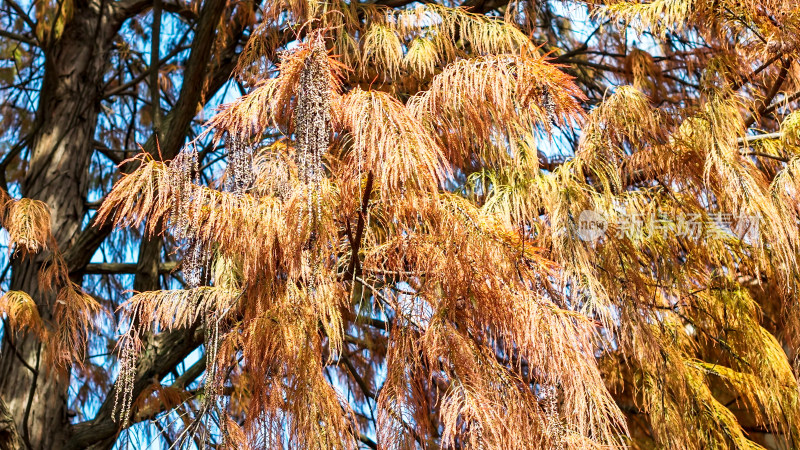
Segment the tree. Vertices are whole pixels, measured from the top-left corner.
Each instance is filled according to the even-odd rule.
[[[469,1],[461,5],[411,4],[404,1],[227,3],[217,0],[194,4],[130,0],[20,4],[3,0],[3,53],[14,65],[3,66],[4,176],[3,227],[9,232],[10,278],[0,305],[4,318],[0,376],[0,448],[110,448],[150,437],[165,447],[220,445],[247,447],[370,448],[793,448],[800,447],[797,351],[798,210],[795,177],[799,145],[795,54],[800,8],[788,2],[610,2],[566,11],[563,3]],[[201,111],[225,103],[207,122]],[[247,93],[231,100],[228,87]]]

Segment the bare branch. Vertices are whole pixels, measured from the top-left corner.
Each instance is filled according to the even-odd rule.
[[[92,263],[87,265],[81,272],[85,274],[132,274],[137,273],[137,263]],[[161,274],[166,274],[175,270],[178,266],[178,262],[165,262],[158,265],[158,272]]]
[[[14,9],[22,20],[29,26],[31,31],[35,31],[37,26],[35,22],[31,19],[28,13],[14,0],[3,0],[13,9]]]
[[[0,29],[0,36],[4,37],[24,43],[33,46],[38,46],[39,44],[33,39],[29,37],[19,34],[11,32],[6,30]]]

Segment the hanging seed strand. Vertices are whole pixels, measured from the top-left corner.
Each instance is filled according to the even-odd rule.
[[[556,104],[555,99],[550,89],[547,85],[543,85],[541,91],[541,102],[546,112],[548,121],[550,126],[555,126],[557,117],[556,110]]]
[[[199,156],[195,147],[191,146],[179,153],[170,165],[171,183],[174,190],[172,209],[170,220],[176,240],[183,241],[182,247],[184,248],[183,272],[188,289],[196,288],[202,285],[204,268],[207,264],[210,255],[201,239],[197,238],[197,233],[201,226],[204,197],[202,189],[197,188],[200,184]]]
[[[170,165],[173,189],[175,189],[170,220],[176,240],[183,241],[184,254],[183,263],[184,278],[189,289],[200,287],[203,281],[203,268],[207,265],[209,258],[209,253],[202,241],[196,235],[201,226],[203,206],[203,191],[197,187],[200,185],[200,162],[197,150],[194,146],[190,146],[178,154]]]
[[[189,156],[191,161],[191,171],[194,175],[194,183],[199,186],[200,182],[199,157],[196,147],[192,146],[189,152]]]
[[[170,186],[174,189],[174,193],[172,196],[172,207],[169,222],[173,227],[177,228],[180,217],[181,201],[183,192],[182,191],[182,183],[181,178],[183,171],[183,161],[180,154],[170,163]]]
[[[172,198],[173,202],[170,220],[173,227],[176,239],[182,239],[187,236],[190,226],[190,216],[192,208],[193,196],[195,192],[194,185],[198,185],[200,180],[199,175],[199,168],[198,153],[194,147],[188,147],[188,149],[181,152],[175,157],[170,165],[170,183],[175,192]]]
[[[483,435],[483,428],[479,423],[475,423],[474,428],[475,426],[474,433],[474,447],[478,450],[485,450],[486,447]]]
[[[192,226],[197,224],[193,223],[190,216],[193,209],[193,202],[196,196],[195,189],[193,189],[192,174],[195,173],[194,178],[199,181],[199,174],[195,174],[198,170],[198,157],[196,149],[192,148],[184,154],[185,160],[183,164],[184,171],[182,175],[183,189],[183,197],[182,201],[183,207],[182,215],[183,221],[183,227],[181,230],[184,237],[188,234]]]
[[[558,391],[556,386],[550,385],[544,387],[544,392],[545,412],[547,420],[547,425],[549,433],[552,438],[552,448],[555,450],[564,450],[564,428],[558,413]]]
[[[197,231],[200,229],[201,223],[202,199],[198,196],[193,199],[194,202],[191,215],[189,229],[185,230],[184,235],[186,238],[186,251],[183,270],[187,287],[191,289],[201,286],[203,281],[203,270],[207,263],[210,255],[203,242],[197,235]]]
[[[272,164],[268,165],[267,172],[271,180],[273,180],[270,194],[277,196],[280,200],[284,201],[288,199],[291,192],[289,173],[289,169],[285,161],[279,158],[275,158]]]
[[[243,136],[237,134],[228,137],[228,159],[226,188],[238,196],[244,194],[251,186],[255,178],[252,165],[253,155],[255,149],[255,145],[250,145]]]
[[[312,45],[311,53],[306,57],[300,77],[294,116],[298,166],[300,180],[303,184],[306,197],[305,211],[309,230],[308,248],[310,253],[309,260],[311,271],[307,285],[311,296],[315,292],[320,274],[322,259],[315,254],[317,250],[318,230],[322,215],[321,186],[324,174],[322,161],[323,155],[328,149],[330,138],[330,123],[331,119],[330,102],[329,71],[326,50],[322,39],[317,39]],[[298,222],[298,234],[301,230],[302,217]]]
[[[328,150],[330,135],[330,101],[329,74],[326,51],[322,40],[318,38],[313,45],[312,50],[305,60],[303,69],[300,76],[296,107],[294,117],[296,138],[298,153],[298,164],[300,171],[300,180],[306,185],[307,209],[309,226],[313,226],[321,211],[321,200],[319,196],[320,188],[323,176],[322,155]]]
[[[171,185],[175,192],[173,196],[173,202],[170,221],[175,231],[175,235],[176,239],[181,239],[188,225],[188,212],[191,195],[192,158],[190,152],[184,151],[177,155],[170,165]]]
[[[205,257],[203,247],[197,238],[191,238],[189,242],[183,263],[183,272],[187,288],[192,289],[200,287],[202,280],[203,269],[205,265]]]
[[[118,379],[115,394],[115,399],[112,418],[123,421],[123,429],[129,425],[129,421],[133,398],[133,391],[136,374],[137,364],[137,358],[135,345],[131,336],[124,336],[122,348],[120,355],[120,365]]]

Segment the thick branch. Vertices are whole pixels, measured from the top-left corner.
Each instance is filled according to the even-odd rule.
[[[799,91],[785,97],[778,102],[774,103],[762,111],[761,114],[763,116],[771,113],[781,106],[800,99],[800,91]]]
[[[186,387],[196,379],[202,375],[206,368],[206,358],[202,357],[180,375],[175,380],[169,387],[180,390],[185,390]],[[151,420],[155,419],[157,415],[180,405],[176,404],[170,405],[159,403],[160,407],[154,411],[146,411],[148,414],[142,414],[142,411],[138,412],[132,423],[138,423],[147,420]]]
[[[23,35],[0,29],[0,36],[33,46],[38,46],[38,43],[33,39]]]
[[[137,263],[91,263],[86,265],[86,266],[81,272],[85,274],[132,274],[137,273]],[[178,266],[178,262],[166,262],[158,264],[158,274],[167,274],[175,270]]]
[[[357,370],[348,357],[344,352],[341,356],[340,361],[342,361],[348,370],[354,380],[359,387],[362,391],[364,395],[370,398],[377,399],[376,395],[370,388],[364,379],[358,374]]]
[[[764,116],[769,105],[777,94],[785,81],[787,76],[789,67],[791,64],[791,59],[788,61],[784,62],[777,78],[764,100],[762,105],[755,114],[745,121],[745,128],[749,127],[758,120]]]
[[[170,130],[167,136],[171,143],[163,142],[161,146],[163,158],[170,159],[178,152],[184,141],[186,133],[186,129],[197,112],[197,107],[203,96],[202,87],[205,83],[203,79],[197,80],[198,73],[204,76],[209,72],[208,60],[215,35],[213,28],[202,39],[208,41],[206,52],[207,57],[203,62],[198,62],[199,57],[191,58],[187,67],[187,73],[182,82],[184,88],[189,84],[194,84],[196,88],[191,90],[182,89],[181,98],[176,105],[165,118],[163,122],[164,128]],[[65,254],[65,258],[71,272],[78,272],[88,263],[94,253],[114,228],[110,223],[100,224],[93,221],[82,233]],[[229,48],[226,64],[218,66],[212,73],[211,81],[205,94],[206,98],[217,92],[228,80],[236,60],[236,44],[235,39]],[[154,142],[151,138],[143,147],[152,154],[156,154]],[[126,165],[119,168],[123,172],[130,172],[136,168]],[[187,123],[183,130],[178,130],[174,125],[178,123]],[[197,54],[197,44],[193,45],[192,56]],[[202,38],[198,29],[195,44]],[[140,80],[145,78],[149,72],[144,71]],[[218,3],[222,0],[213,0]],[[205,15],[205,10],[200,16]]]
[[[351,238],[351,243],[352,254],[349,266],[345,274],[345,279],[351,279],[355,276],[360,275],[360,269],[359,252],[363,237],[364,228],[368,211],[370,197],[372,192],[373,176],[372,172],[368,172],[367,179],[361,205],[361,209],[356,229],[355,236]]]
[[[169,129],[171,133],[166,133],[161,143],[161,151],[165,158],[170,159],[176,155],[184,143],[186,132],[198,110],[199,105],[203,99],[213,50],[217,35],[216,29],[227,4],[226,0],[208,0],[203,6],[183,78],[179,98],[175,106],[163,124],[164,129]],[[152,151],[155,147],[150,138],[146,147]]]
[[[137,398],[154,380],[160,380],[201,344],[203,340],[203,330],[192,329],[160,334],[152,337],[149,341],[144,352],[139,359],[137,376],[133,391],[133,399]],[[74,425],[72,432],[72,437],[65,448],[71,450],[91,448],[110,448],[113,444],[119,430],[119,424],[113,421],[111,417],[113,411],[116,389],[116,385],[106,398],[94,419]]]
[[[156,136],[160,139],[161,131],[161,118],[160,97],[159,72],[160,62],[159,58],[160,50],[161,16],[162,8],[162,4],[161,0],[154,0],[153,11],[153,20],[151,38],[150,73],[150,89],[152,109],[153,126],[153,130]]]

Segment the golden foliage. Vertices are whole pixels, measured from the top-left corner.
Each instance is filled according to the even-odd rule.
[[[37,306],[33,299],[26,293],[22,291],[8,291],[0,297],[0,313],[5,314],[12,329],[19,330],[29,329],[43,339],[46,336],[47,332],[38,310]]]
[[[640,33],[650,31],[662,40],[671,33],[693,32],[705,38],[713,38],[724,30],[738,36],[732,40],[737,52],[731,55],[733,60],[750,60],[766,53],[777,54],[792,54],[797,52],[798,47],[794,36],[800,24],[800,17],[796,3],[768,0],[724,1],[692,0],[655,0],[646,2],[617,0],[602,1],[593,13],[596,17],[619,20]]]
[[[36,302],[28,293],[16,290],[9,291],[0,298],[0,312],[5,313],[12,329],[19,331],[31,330],[41,342],[46,343],[45,364],[48,369],[54,368],[64,377],[73,364],[82,365],[90,333],[95,330],[94,326],[97,316],[105,310],[78,285],[70,280],[66,264],[51,233],[51,217],[49,208],[43,201],[24,198],[15,201],[0,189],[0,217],[9,234],[10,245],[15,255],[19,253],[24,257],[47,251],[38,273],[39,288],[37,294],[42,295],[40,302],[50,301],[49,309],[53,317],[42,317]]]
[[[388,77],[397,77],[402,66],[403,58],[403,44],[396,32],[392,29],[381,24],[373,24],[363,38],[363,46],[362,67],[368,67],[371,65],[378,66],[383,73]]]
[[[16,201],[11,201],[4,216],[4,226],[9,232],[10,240],[15,252],[21,252],[23,256],[37,253],[48,248],[51,237],[51,218],[48,206],[42,201],[23,198]]]
[[[141,162],[140,168],[131,174],[123,177],[117,182],[109,196],[112,200],[103,203],[97,212],[98,222],[109,220],[114,222],[118,226],[139,226],[149,214],[156,216],[164,216],[174,204],[170,195],[170,189],[173,189],[173,180],[164,163],[155,161],[148,153],[141,153],[132,160]],[[154,233],[158,224],[156,220],[150,220],[147,230],[150,234]]]
[[[501,55],[454,62],[432,80],[430,89],[419,94],[410,100],[409,107],[418,120],[435,131],[441,147],[447,150],[446,157],[455,167],[471,172],[477,167],[486,166],[495,167],[512,164],[530,168],[534,171],[538,168],[538,155],[525,152],[531,147],[519,144],[531,137],[537,125],[549,130],[552,124],[566,125],[581,118],[583,114],[579,102],[584,96],[569,77],[543,58],[530,55]]]
[[[685,0],[657,0],[645,3],[620,1],[608,2],[608,5],[597,10],[596,15],[619,18],[628,22],[635,28],[642,29],[650,27],[657,33],[665,33],[669,30],[679,30],[688,25],[692,20],[702,16],[706,11],[702,10],[706,5],[704,1]]]
[[[449,169],[441,148],[429,134],[420,131],[418,121],[404,105],[389,94],[378,91],[366,91],[356,88],[343,96],[340,103],[342,128],[348,131],[352,140],[352,148],[350,165],[360,173],[373,172],[382,187],[386,188],[382,191],[388,199],[390,190],[404,189],[408,187],[435,192],[450,175]]]
[[[277,128],[286,133],[291,133],[293,129],[292,119],[299,79],[307,57],[314,51],[315,43],[323,37],[317,35],[312,39],[299,45],[294,51],[285,53],[281,57],[277,76],[263,80],[248,94],[222,107],[221,111],[208,122],[209,132],[213,130],[217,139],[221,138],[224,133],[234,136],[242,136],[247,138],[260,135],[270,128]],[[340,74],[344,68],[328,54],[326,68],[329,74],[330,92],[334,95],[340,91]]]
[[[9,291],[0,298],[0,312],[5,314],[12,329],[19,331],[29,330],[36,335],[39,340],[46,343],[45,364],[48,369],[54,368],[62,375],[67,375],[71,364],[83,365],[89,335],[95,330],[96,317],[104,310],[97,302],[77,285],[71,282],[58,290],[53,311],[54,317],[46,323],[40,315],[37,303],[24,291]]]
[[[147,328],[156,325],[161,329],[169,331],[178,328],[187,328],[199,324],[205,313],[209,311],[215,311],[226,312],[235,306],[235,301],[240,297],[240,291],[214,287],[201,287],[187,290],[152,291],[136,294],[123,305],[131,320]]]
[[[88,294],[78,285],[70,281],[59,289],[55,299],[54,312],[54,321],[56,325],[54,333],[54,339],[48,343],[53,347],[46,353],[48,363],[64,373],[72,364],[83,365],[90,334],[97,330],[97,321],[99,316],[106,311],[92,296]]]
[[[188,399],[190,396],[186,391],[178,387],[170,386],[164,386],[159,383],[154,383],[146,389],[144,389],[134,403],[134,408],[139,418],[144,419],[154,416],[162,411],[173,409]]]
[[[640,51],[629,56],[630,86],[620,86],[586,113],[584,96],[571,77],[541,54],[528,37],[508,22],[434,5],[392,12],[373,5],[290,1],[271,3],[264,14],[308,19],[308,34],[248,94],[222,108],[208,123],[207,136],[217,142],[234,137],[256,145],[251,156],[252,182],[243,191],[229,192],[191,182],[180,159],[167,163],[139,155],[139,168],[119,180],[98,212],[98,219],[124,227],[138,227],[147,218],[147,233],[169,232],[203,247],[213,260],[209,285],[190,289],[136,293],[124,307],[132,328],[126,336],[127,353],[138,351],[137,333],[200,325],[220,335],[207,343],[211,383],[227,374],[242,384],[231,394],[241,426],[231,424],[235,442],[291,443],[302,448],[351,448],[371,430],[339,388],[350,388],[357,404],[375,407],[375,437],[380,448],[501,448],[620,448],[634,443],[628,435],[629,416],[639,414],[653,444],[669,448],[759,448],[733,411],[739,408],[793,445],[800,441],[797,381],[782,345],[797,338],[775,336],[762,316],[759,289],[780,312],[797,311],[799,233],[797,116],[784,118],[779,138],[755,142],[747,136],[746,101],[732,90],[728,69],[743,62],[722,58],[707,67],[697,104],[661,106],[655,57]],[[721,21],[715,4],[660,0],[646,4],[614,1],[598,13],[641,22],[657,33]],[[309,55],[325,43],[333,50],[313,61],[323,67],[326,97],[303,105],[319,118],[317,142],[332,143],[315,164],[322,180],[309,180],[302,139],[310,132],[294,120]],[[578,125],[574,156],[563,162],[544,162],[544,140]],[[240,63],[241,72],[251,70],[271,45],[266,28],[256,32]],[[587,212],[602,217],[605,227],[597,237],[583,235]],[[758,218],[758,234],[746,234],[744,218]],[[785,314],[786,329],[800,329],[798,316]],[[782,164],[766,165],[752,146]]]

